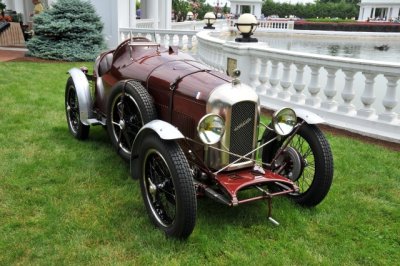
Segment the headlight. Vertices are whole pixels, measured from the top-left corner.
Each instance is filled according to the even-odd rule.
[[[293,129],[296,124],[297,120],[297,117],[293,109],[289,108],[284,108],[275,112],[273,115],[272,120],[272,124],[275,131],[278,135],[285,136],[289,134]]]
[[[206,115],[200,120],[197,128],[199,137],[205,144],[210,145],[214,144],[220,141],[225,131],[225,122],[223,118],[218,115],[213,114],[210,114]]]

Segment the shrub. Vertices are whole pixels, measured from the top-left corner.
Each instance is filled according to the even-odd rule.
[[[336,17],[344,19],[346,18],[357,17],[358,15],[359,6],[356,6],[357,0],[353,1],[348,0],[340,1],[317,1],[314,3],[301,4],[277,3],[272,0],[267,0],[263,2],[262,8],[262,12],[265,16],[276,15],[280,17],[286,17],[284,16],[294,15],[300,18],[332,17]]]
[[[34,26],[33,25],[34,34],[33,38],[27,42],[28,55],[40,58],[69,61],[92,61],[105,47],[104,40],[102,34],[103,25],[93,6],[89,1],[81,0],[59,0],[53,4],[51,8],[37,15],[33,18]]]

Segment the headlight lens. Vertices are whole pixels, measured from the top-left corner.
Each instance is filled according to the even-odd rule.
[[[272,121],[273,127],[275,131],[278,135],[285,136],[291,133],[297,121],[297,117],[293,109],[289,108],[284,108],[278,111],[277,111],[273,114]]]
[[[205,144],[210,145],[214,144],[220,141],[225,131],[225,122],[223,118],[218,115],[213,114],[209,114],[205,116],[200,120],[197,128],[199,137]]]

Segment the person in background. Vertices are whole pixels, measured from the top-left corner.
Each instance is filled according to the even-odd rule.
[[[32,2],[34,5],[33,13],[32,16],[38,14],[40,14],[44,9],[43,4],[42,6],[41,0],[32,0]]]

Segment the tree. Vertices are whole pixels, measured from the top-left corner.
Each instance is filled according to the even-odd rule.
[[[5,8],[6,6],[3,2],[2,4],[2,0],[0,0],[0,12],[2,12]]]
[[[185,20],[187,13],[189,9],[189,3],[185,0],[172,0],[172,8],[174,12],[175,20],[176,21],[178,22],[183,21]]]
[[[294,15],[301,18],[314,18],[318,17],[345,18],[357,17],[358,13],[359,6],[355,4],[360,0],[319,0],[314,3],[302,4],[298,4],[294,5],[286,3],[276,3],[271,0],[266,0],[263,4],[262,8],[262,12],[265,16],[276,15],[280,17],[286,17],[284,16]]]
[[[33,17],[33,23],[34,36],[31,40],[27,42],[28,54],[39,58],[72,61],[92,61],[105,47],[104,40],[102,35],[103,25],[93,6],[89,1],[83,0],[58,0],[51,7],[40,14]]]

